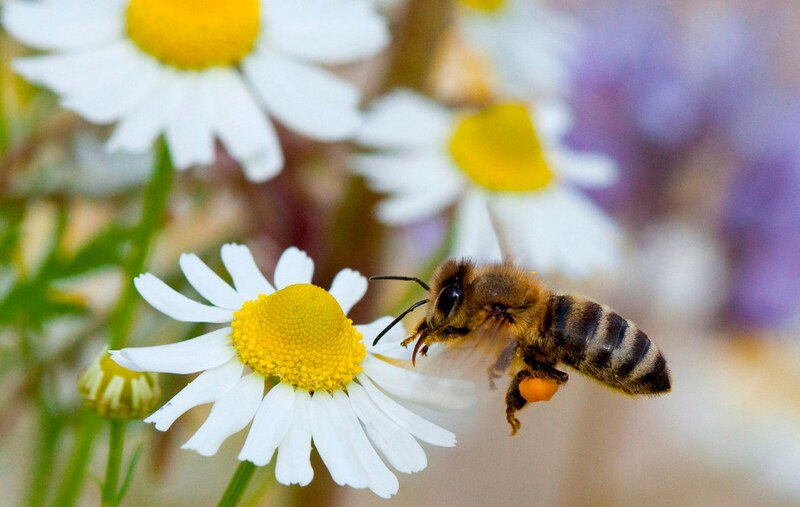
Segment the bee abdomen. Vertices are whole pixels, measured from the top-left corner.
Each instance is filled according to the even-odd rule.
[[[570,366],[613,387],[631,394],[653,394],[670,390],[670,378],[665,359],[654,343],[633,323],[625,319],[608,307],[580,297],[564,295],[552,297],[543,324],[543,333],[550,332],[560,360]]]

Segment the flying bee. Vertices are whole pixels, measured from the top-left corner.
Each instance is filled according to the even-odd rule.
[[[424,357],[431,345],[442,343],[445,350],[459,354],[478,348],[491,351],[486,370],[491,385],[508,370],[512,378],[506,394],[506,416],[514,435],[521,425],[515,414],[529,402],[549,399],[558,387],[568,381],[568,374],[557,368],[565,365],[612,388],[630,395],[653,395],[668,392],[671,388],[670,374],[664,356],[643,331],[610,308],[580,296],[555,293],[533,275],[508,262],[479,266],[468,260],[449,260],[437,268],[430,286],[413,277],[371,277],[375,279],[413,280],[429,291],[430,298],[417,302],[399,316],[376,337],[375,344],[394,325],[415,308],[430,303],[426,316],[401,344],[407,346],[416,341],[412,357],[415,366],[418,353]],[[543,395],[540,388],[549,384],[554,387]],[[532,386],[537,394],[531,395],[526,386]]]

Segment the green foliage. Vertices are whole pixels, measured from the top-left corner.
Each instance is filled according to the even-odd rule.
[[[0,291],[0,325],[16,325],[24,319],[33,329],[41,329],[46,322],[63,317],[84,316],[88,312],[85,303],[80,296],[62,288],[70,281],[92,272],[121,265],[126,248],[130,241],[131,228],[111,223],[73,252],[69,252],[63,245],[65,225],[69,217],[64,207],[59,208],[58,225],[46,243],[48,249],[41,264],[32,272],[28,273],[24,267],[26,256],[31,253],[23,251],[22,241],[22,227],[27,210],[23,200],[5,200],[0,206],[0,271],[11,284],[4,291]]]

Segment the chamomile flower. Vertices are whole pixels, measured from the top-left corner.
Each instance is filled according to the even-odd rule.
[[[190,283],[211,305],[198,303],[178,293],[149,273],[135,278],[136,289],[152,306],[178,321],[226,323],[230,325],[182,343],[111,351],[113,360],[130,370],[182,374],[203,372],[147,420],[164,432],[183,413],[200,404],[214,403],[208,418],[183,447],[207,456],[214,455],[224,439],[253,422],[238,459],[266,466],[277,450],[276,477],[280,483],[307,485],[314,476],[309,457],[312,441],[337,484],[370,489],[383,498],[396,493],[399,482],[376,452],[376,447],[393,467],[408,474],[426,468],[426,456],[417,439],[439,446],[454,446],[455,436],[403,407],[394,398],[445,408],[465,407],[473,402],[472,384],[457,380],[431,378],[392,364],[409,357],[409,351],[399,345],[404,331],[396,330],[375,348],[369,344],[391,319],[387,316],[367,325],[354,326],[345,314],[364,296],[368,285],[364,276],[347,268],[338,273],[328,291],[312,284],[313,261],[297,248],[287,248],[277,263],[273,285],[261,274],[246,246],[229,244],[222,247],[222,260],[233,281],[233,288],[193,254],[183,254],[179,265]]]
[[[616,261],[617,227],[603,212],[572,186],[604,186],[614,180],[616,168],[611,160],[601,155],[569,151],[559,142],[570,126],[571,118],[566,109],[557,103],[530,104],[515,102],[498,103],[480,110],[450,111],[412,92],[400,90],[392,93],[376,102],[366,116],[364,128],[357,139],[362,145],[384,151],[357,156],[354,170],[365,177],[372,190],[391,194],[377,208],[378,219],[390,225],[408,224],[430,217],[456,203],[454,255],[468,256],[480,261],[500,260],[502,240],[517,261],[539,271],[558,270],[569,276],[580,277],[596,269],[609,269]],[[503,228],[497,235],[493,221]]]
[[[281,171],[284,161],[276,131],[265,111],[293,131],[324,142],[350,138],[360,124],[359,91],[351,84],[321,69],[316,65],[346,63],[374,55],[388,43],[386,22],[363,0],[230,0],[225,2],[181,0],[47,0],[39,2],[11,1],[4,4],[3,25],[20,41],[50,54],[17,59],[13,67],[25,78],[48,87],[60,95],[62,105],[95,123],[118,123],[107,145],[110,150],[146,152],[160,133],[165,134],[176,168],[213,163],[215,138],[240,162],[250,181],[265,181]]]
[[[570,83],[569,65],[576,52],[581,30],[580,24],[569,16],[549,7],[539,0],[457,0],[457,19],[453,40],[459,44],[450,44],[450,49],[461,48],[454,54],[458,60],[470,55],[468,61],[474,65],[453,67],[472,72],[478,71],[483,81],[482,87],[488,87],[494,96],[521,98],[548,96],[563,96]],[[477,84],[474,78],[468,83]],[[440,83],[447,88],[447,83]],[[477,62],[483,63],[476,67]]]

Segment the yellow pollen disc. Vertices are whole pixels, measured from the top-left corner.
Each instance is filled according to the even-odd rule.
[[[456,164],[475,184],[493,191],[510,192],[534,191],[548,186],[554,177],[545,159],[542,148],[528,109],[525,105],[514,103],[504,103],[491,106],[479,112],[464,115],[458,122],[449,145],[450,152]]]
[[[493,13],[503,8],[506,4],[506,0],[459,0],[460,4],[466,7],[488,13]]]
[[[363,370],[361,364],[367,352],[360,334],[345,315],[336,300],[325,290],[310,284],[298,284],[289,286],[270,295],[260,295],[258,299],[245,302],[239,311],[234,314],[233,327],[233,344],[241,361],[255,371],[267,377],[277,376],[284,382],[309,391],[341,389]]]
[[[213,66],[234,65],[253,49],[259,30],[259,0],[130,0],[126,14],[127,31],[130,37],[141,49],[167,64],[184,69],[201,69]]]

